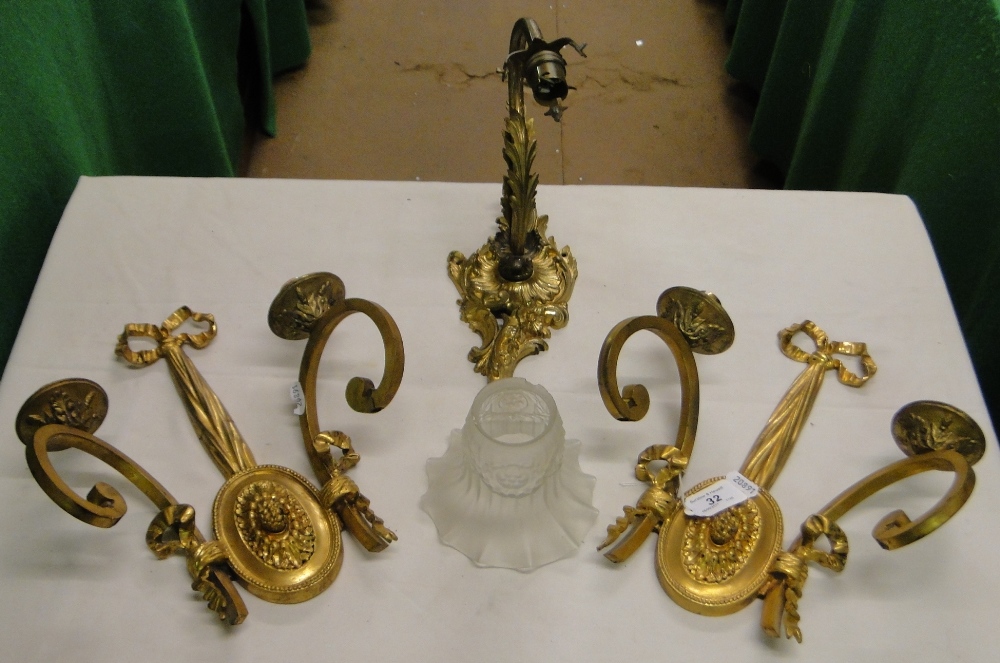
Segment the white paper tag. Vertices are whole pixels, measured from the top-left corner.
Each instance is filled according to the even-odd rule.
[[[691,495],[684,498],[684,510],[686,515],[697,517],[707,517],[715,515],[727,509],[737,505],[759,494],[759,487],[736,470],[727,474],[725,478]]]
[[[304,395],[300,382],[295,382],[290,389],[290,396],[295,406],[293,412],[297,415],[302,415],[305,411],[305,402]]]

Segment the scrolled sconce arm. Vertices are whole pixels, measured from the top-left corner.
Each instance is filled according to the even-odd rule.
[[[619,392],[617,377],[617,364],[622,347],[631,336],[642,330],[649,330],[665,342],[674,356],[680,376],[681,392],[681,413],[674,445],[658,445],[647,448],[640,456],[635,471],[636,478],[650,484],[635,506],[624,506],[624,515],[608,527],[607,537],[598,550],[614,545],[604,556],[615,564],[624,561],[636,551],[650,534],[658,531],[675,513],[679,504],[679,479],[686,467],[692,451],[697,427],[699,404],[699,385],[697,368],[690,346],[673,324],[657,316],[638,316],[619,323],[608,335],[602,347],[598,365],[598,381],[602,398],[609,412],[619,420],[638,421],[648,413],[650,401],[647,389],[642,384],[629,384]],[[655,461],[662,461],[666,465],[654,474],[649,471],[648,464]]]
[[[395,322],[386,310],[377,304],[363,299],[351,298],[339,301],[318,321],[307,343],[300,371],[300,381],[307,396],[306,418],[312,423],[310,438],[314,437],[318,430],[315,402],[315,389],[320,359],[327,342],[335,329],[343,320],[355,313],[361,313],[370,319],[376,326],[383,342],[385,363],[382,377],[377,387],[370,378],[354,377],[349,380],[345,393],[346,400],[353,410],[363,413],[377,413],[390,403],[398,390],[402,379],[404,358],[401,335]]]
[[[92,434],[105,417],[107,398],[100,386],[88,380],[73,379],[53,383],[38,390],[25,404],[17,418],[18,434],[25,446],[26,462],[33,477],[49,498],[70,515],[88,524],[103,528],[113,527],[127,512],[127,502],[118,490],[104,482],[97,482],[83,499],[57,473],[48,452],[75,448],[105,463],[131,482],[160,510],[149,526],[146,543],[160,560],[176,552],[184,552],[189,558],[188,567],[193,579],[192,588],[202,594],[212,610],[223,620],[232,625],[240,624],[247,615],[246,607],[227,573],[216,565],[225,559],[210,560],[196,569],[191,564],[192,556],[209,544],[194,524],[194,508],[178,502],[159,482],[136,462],[111,445]],[[82,398],[89,404],[99,395],[99,411],[90,414],[91,424],[84,429],[63,423],[46,423],[53,409],[42,404],[73,402],[73,392],[87,394]],[[166,527],[165,514],[177,514],[170,525],[183,524],[181,529]]]
[[[787,637],[802,641],[797,605],[807,576],[806,561],[813,561],[839,572],[846,562],[848,549],[846,537],[835,522],[858,504],[885,488],[911,476],[933,470],[954,472],[955,478],[947,493],[929,510],[914,520],[901,510],[893,511],[881,519],[873,529],[872,535],[883,549],[893,550],[914,542],[933,532],[957,513],[970,497],[975,484],[975,475],[967,459],[953,450],[941,450],[903,459],[874,472],[845,490],[804,523],[801,535],[794,540],[772,571],[774,578],[764,591],[764,604],[761,621],[763,631],[774,638],[779,636],[782,623]],[[831,542],[831,553],[822,553],[813,549],[819,534],[824,534]],[[829,561],[831,555],[840,562]]]
[[[634,507],[624,506],[624,515],[608,527],[606,538],[598,550],[614,545],[604,556],[612,562],[619,563],[631,556],[651,534],[668,524],[681,506],[680,479],[687,467],[694,446],[699,412],[699,379],[694,354],[718,354],[729,348],[735,339],[734,325],[718,299],[710,293],[683,287],[673,287],[662,292],[657,303],[658,315],[638,316],[624,320],[610,331],[602,346],[598,363],[598,383],[602,398],[609,412],[621,421],[638,421],[647,414],[650,404],[648,390],[642,384],[631,384],[618,391],[617,366],[622,348],[629,338],[640,331],[649,330],[665,342],[672,353],[679,372],[681,389],[681,408],[677,432],[673,445],[654,445],[646,448],[639,456],[635,469],[635,478],[649,485]],[[649,466],[655,462],[664,464],[654,472]]]
[[[370,502],[344,473],[360,460],[348,436],[340,431],[324,431],[320,428],[316,398],[318,371],[323,352],[333,332],[344,319],[356,313],[362,313],[374,323],[382,339],[385,356],[383,374],[377,388],[371,378],[353,377],[348,382],[345,393],[348,404],[357,412],[378,413],[391,402],[401,383],[404,365],[404,352],[399,328],[387,311],[377,304],[363,299],[345,297],[343,282],[331,273],[314,273],[292,280],[282,288],[272,304],[268,318],[271,329],[278,336],[291,340],[308,338],[300,366],[299,379],[304,401],[300,422],[305,447],[311,464],[320,482],[325,505],[337,512],[345,526],[370,552],[384,550],[396,537],[371,510]],[[334,448],[339,448],[343,455],[336,460],[332,453]]]
[[[120,473],[148,497],[160,509],[177,503],[169,493],[151,476],[131,459],[93,435],[64,425],[50,424],[40,428],[35,432],[34,439],[26,445],[26,460],[33,477],[45,493],[66,512],[85,523],[102,528],[111,528],[126,514],[127,505],[119,491],[107,483],[99,482],[92,487],[86,498],[81,497],[64,481],[55,469],[49,457],[50,448],[75,448],[102,461]]]
[[[640,331],[649,330],[666,343],[676,362],[680,378],[681,394],[681,410],[677,433],[673,446],[678,449],[682,457],[689,458],[692,451],[697,428],[699,405],[699,387],[698,372],[692,351],[686,340],[672,323],[658,316],[648,315],[634,317],[621,322],[610,331],[601,349],[598,364],[598,382],[601,395],[607,410],[616,418],[623,421],[639,421],[649,412],[650,400],[648,391],[643,384],[629,384],[619,391],[617,376],[617,365],[622,348],[629,338]]]

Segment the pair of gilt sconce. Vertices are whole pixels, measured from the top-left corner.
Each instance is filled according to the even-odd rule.
[[[15,421],[31,473],[47,495],[69,514],[91,525],[110,528],[126,513],[125,500],[111,485],[98,483],[82,498],[56,472],[48,455],[73,446],[103,461],[129,480],[160,509],[147,530],[146,542],[157,558],[185,554],[193,587],[225,622],[238,625],[248,613],[235,585],[273,603],[296,603],[316,596],[334,581],[342,562],[341,530],[346,529],[369,551],[379,552],[396,539],[346,473],[361,459],[348,435],[319,426],[316,393],[319,360],[334,329],[348,316],[359,312],[372,320],[384,341],[385,367],[379,385],[358,376],[347,382],[346,399],[354,410],[374,414],[390,404],[402,379],[404,356],[400,332],[386,310],[366,300],[347,298],[342,281],[332,274],[318,272],[289,282],[276,296],[267,315],[270,328],[279,338],[307,341],[298,376],[301,436],[318,485],[286,467],[258,464],[228,412],[182,348],[204,349],[218,333],[213,315],[179,308],[161,324],[129,324],[118,340],[116,355],[136,369],[164,359],[197,436],[225,479],[213,505],[214,540],[197,530],[193,506],[181,503],[135,461],[95,435],[108,411],[107,393],[91,380],[69,379],[47,385],[28,398]],[[906,457],[863,478],[805,520],[796,539],[784,551],[781,509],[769,492],[790,455],[829,370],[846,386],[861,388],[877,371],[864,343],[831,341],[812,321],[790,326],[777,335],[783,355],[807,365],[774,411],[738,471],[708,479],[684,491],[682,481],[693,451],[699,415],[699,379],[694,354],[714,355],[729,349],[735,338],[733,322],[712,293],[679,287],[664,291],[654,314],[625,319],[609,332],[598,358],[598,387],[609,413],[623,421],[641,420],[651,406],[648,392],[640,383],[618,388],[616,364],[629,337],[647,329],[666,343],[677,365],[681,390],[679,425],[673,444],[653,444],[640,453],[633,474],[649,487],[610,527],[601,548],[612,563],[626,560],[652,535],[657,534],[656,568],[663,590],[684,609],[707,615],[731,614],[763,598],[762,630],[801,639],[798,609],[810,563],[841,572],[848,557],[847,536],[836,522],[855,505],[891,484],[931,469],[955,473],[953,484],[937,504],[915,520],[896,510],[877,523],[872,536],[887,550],[905,546],[936,530],[962,507],[976,483],[972,466],[984,454],[985,436],[973,420],[952,406],[925,400],[903,407],[892,420],[892,435]],[[567,38],[545,42],[535,21],[523,18],[515,24],[503,70],[509,93],[503,153],[506,164],[497,233],[468,258],[456,250],[448,256],[448,273],[460,294],[460,316],[483,341],[468,356],[489,384],[474,401],[464,429],[453,436],[454,453],[428,462],[429,490],[422,503],[438,527],[442,539],[480,564],[529,570],[574,551],[597,515],[590,502],[594,479],[581,473],[573,446],[566,442],[554,400],[545,390],[513,377],[518,361],[545,350],[552,330],[565,327],[578,267],[569,247],[559,248],[534,204],[538,178],[532,168],[538,145],[524,105],[524,85],[558,122],[569,90],[561,48],[571,46],[582,56],[584,47]],[[486,496],[517,518],[482,522],[493,502],[469,509],[479,522],[445,522],[437,514],[456,513],[446,501],[467,499],[435,488],[465,471],[483,484]],[[487,558],[476,552],[488,536],[507,538],[528,558]],[[792,342],[800,333],[813,340],[815,351],[805,351]],[[562,542],[545,538],[554,524],[571,535]],[[857,357],[861,374],[852,373],[837,356]],[[154,349],[133,349],[133,338],[155,343]],[[200,326],[200,332],[174,334],[184,324]],[[519,538],[544,542],[537,549]],[[548,500],[557,493],[570,503]]]
[[[307,341],[299,375],[300,421],[304,445],[319,486],[285,467],[258,464],[228,412],[182,348],[204,349],[218,333],[213,315],[180,308],[161,324],[128,324],[117,343],[116,354],[132,367],[144,367],[164,358],[196,434],[225,479],[213,506],[214,540],[209,540],[195,527],[194,508],[179,502],[140,465],[94,434],[106,415],[109,401],[103,389],[91,380],[69,379],[47,385],[28,398],[17,417],[17,433],[26,446],[27,463],[37,482],[55,502],[74,517],[98,527],[111,527],[124,515],[127,505],[119,492],[102,481],[83,498],[58,476],[48,453],[73,446],[105,462],[135,484],[160,510],[147,531],[147,544],[159,559],[178,552],[186,555],[193,585],[219,617],[231,624],[240,624],[248,613],[232,579],[257,596],[278,603],[296,603],[316,596],[334,581],[342,562],[341,529],[347,529],[370,551],[379,552],[397,538],[372,511],[369,502],[346,473],[360,458],[347,434],[319,429],[316,401],[316,382],[320,357],[333,329],[346,317],[359,311],[373,320],[385,346],[385,370],[378,388],[368,379],[354,378],[347,383],[347,401],[357,412],[377,412],[391,402],[403,372],[403,347],[397,326],[385,310],[369,301],[346,298],[342,281],[331,274],[312,274],[288,283],[273,301],[267,320],[273,332],[284,339]],[[468,261],[456,253],[449,257],[449,272],[457,286],[470,285],[470,293],[461,314],[483,337],[484,347],[473,351],[478,370],[492,380],[511,375],[518,360],[544,349],[550,328],[566,325],[566,305],[577,273],[569,248],[559,250],[545,234],[545,218],[536,215],[534,200],[538,179],[531,171],[537,149],[531,120],[525,117],[523,86],[528,83],[536,100],[551,106],[548,114],[558,121],[563,110],[558,102],[568,94],[561,50],[566,44],[584,50],[568,38],[546,43],[533,20],[524,18],[515,24],[503,72],[508,84],[509,102],[504,134],[504,156],[508,167],[503,186],[501,232]],[[545,432],[555,431],[558,413],[541,398],[542,410],[511,409],[511,397],[491,400],[492,416],[501,402],[506,419],[536,420],[545,409]],[[205,327],[198,333],[173,334],[185,322]],[[130,339],[153,341],[155,349],[133,350]],[[499,286],[493,289],[472,286],[485,281]],[[512,477],[494,472],[509,484]]]
[[[907,458],[871,474],[843,492],[804,523],[800,535],[786,552],[781,550],[783,531],[781,511],[770,492],[805,424],[828,370],[836,370],[839,382],[859,389],[875,374],[876,366],[863,343],[834,342],[810,320],[779,332],[779,347],[787,357],[808,365],[778,405],[738,472],[705,480],[682,494],[680,483],[693,451],[699,411],[699,383],[694,354],[717,354],[728,349],[736,338],[733,323],[715,295],[679,286],[663,292],[657,303],[657,315],[628,318],[611,330],[601,349],[597,380],[606,407],[613,416],[624,421],[642,419],[651,403],[643,385],[628,385],[619,392],[616,375],[618,358],[627,339],[641,330],[650,330],[669,346],[678,367],[681,389],[680,421],[674,444],[651,445],[639,455],[634,476],[649,486],[634,506],[627,506],[600,547],[611,562],[625,561],[650,534],[658,533],[657,573],[664,590],[682,607],[701,614],[720,615],[735,612],[759,597],[766,599],[761,627],[770,635],[779,635],[782,618],[786,634],[801,641],[797,605],[805,582],[808,561],[840,571],[846,561],[848,540],[836,521],[855,505],[890,484],[930,469],[955,472],[954,485],[935,507],[913,522],[901,510],[888,515],[875,527],[874,536],[883,548],[895,549],[924,537],[949,519],[968,499],[975,481],[971,466],[983,454],[986,439],[968,415],[946,404],[923,401],[904,406],[893,419],[893,435]],[[582,56],[583,48],[567,38],[546,44],[535,22],[525,19],[516,24],[504,73],[509,83],[509,116],[504,133],[504,156],[507,163],[498,233],[468,258],[456,251],[448,257],[449,274],[460,294],[460,316],[483,340],[468,354],[477,371],[492,381],[511,377],[519,360],[545,350],[552,331],[568,323],[568,302],[579,272],[569,247],[558,248],[553,237],[546,238],[548,218],[536,214],[534,199],[538,178],[530,171],[536,150],[532,121],[525,119],[523,89],[526,81],[538,102],[552,106],[549,114],[559,121],[563,109],[559,103],[568,92],[560,49],[571,44]],[[813,340],[816,350],[808,353],[791,342],[800,332]],[[857,356],[862,374],[852,374],[836,355]],[[818,539],[827,538],[831,552],[817,549]]]

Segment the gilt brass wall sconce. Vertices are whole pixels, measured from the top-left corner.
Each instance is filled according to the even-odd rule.
[[[47,385],[28,398],[17,417],[16,432],[26,447],[27,464],[38,484],[55,503],[75,517],[97,527],[113,527],[127,510],[123,496],[111,486],[100,481],[83,499],[56,473],[48,454],[73,446],[103,461],[134,483],[160,510],[147,530],[146,543],[160,560],[176,553],[185,553],[193,589],[203,594],[210,607],[228,624],[241,624],[248,612],[232,581],[231,575],[255,595],[275,603],[298,603],[316,596],[333,582],[342,564],[341,527],[348,529],[368,551],[379,552],[397,538],[371,510],[370,502],[345,473],[361,460],[349,437],[341,432],[319,430],[315,386],[322,352],[339,322],[357,311],[372,319],[382,336],[385,352],[385,370],[378,388],[370,379],[357,377],[348,382],[347,401],[357,412],[376,413],[390,403],[402,379],[404,356],[399,330],[385,309],[366,300],[346,298],[343,282],[333,274],[317,273],[295,279],[282,288],[269,310],[268,323],[276,335],[292,340],[309,338],[300,368],[301,424],[307,454],[322,487],[316,488],[306,478],[283,466],[259,465],[226,409],[183,350],[185,345],[202,350],[214,339],[218,331],[213,315],[180,308],[161,324],[126,324],[114,351],[131,366],[141,368],[164,359],[199,440],[226,479],[213,504],[214,540],[207,540],[196,527],[193,507],[179,502],[137,463],[93,435],[107,414],[108,398],[101,386],[84,379],[68,379]],[[152,340],[156,348],[135,351],[129,344],[134,337]],[[198,333],[173,333],[188,321],[205,328]],[[333,459],[332,447],[341,450],[341,458]]]
[[[388,405],[399,387],[405,358],[398,328],[385,309],[365,300],[346,298],[342,281],[332,274],[318,273],[292,280],[281,290],[269,309],[269,325],[276,335],[292,340],[309,338],[300,368],[301,424],[307,455],[322,485],[318,489],[304,477],[285,467],[258,464],[227,410],[182,349],[186,344],[198,350],[207,346],[218,334],[214,316],[181,307],[161,324],[128,324],[119,338],[114,352],[132,367],[142,368],[165,358],[172,379],[199,440],[225,478],[212,507],[216,540],[207,541],[194,525],[194,508],[177,502],[152,476],[115,448],[92,435],[107,413],[107,396],[97,384],[84,380],[66,380],[44,387],[27,400],[17,418],[17,434],[25,444],[28,464],[37,482],[59,506],[82,521],[101,527],[112,527],[125,512],[125,501],[113,487],[99,482],[83,500],[55,472],[47,453],[75,446],[112,466],[144,492],[161,510],[148,529],[147,544],[160,559],[176,552],[186,553],[194,589],[203,593],[211,608],[230,624],[240,624],[247,612],[230,579],[230,574],[255,595],[275,603],[298,603],[318,595],[335,580],[342,562],[341,527],[348,529],[368,551],[379,552],[397,538],[372,511],[370,503],[345,472],[361,460],[349,436],[339,431],[320,431],[317,414],[316,381],[322,352],[333,331],[344,318],[358,311],[372,319],[381,334],[386,355],[384,373],[378,388],[366,377],[349,380],[346,400],[357,411],[373,413]],[[136,337],[153,341],[154,349],[134,350],[129,342]],[[173,333],[188,322],[203,329],[196,333]],[[333,459],[332,448],[340,449],[341,457]]]
[[[566,62],[559,51],[569,45],[582,55],[584,47],[565,37],[546,43],[536,22],[522,17],[513,27],[502,75],[508,86],[508,116],[505,120],[503,156],[506,164],[497,233],[468,258],[457,250],[448,255],[448,273],[460,295],[460,318],[481,337],[482,345],[471,349],[468,358],[489,383],[477,396],[462,431],[454,431],[445,456],[427,461],[429,488],[420,504],[436,524],[441,541],[463,553],[477,564],[529,571],[575,552],[598,513],[592,506],[594,478],[583,474],[577,459],[579,443],[566,440],[554,400],[544,387],[513,378],[516,367],[523,358],[545,351],[552,330],[564,327],[568,321],[568,304],[577,276],[577,264],[568,246],[561,249],[547,233],[547,217],[537,215],[535,196],[539,178],[532,170],[537,149],[533,120],[526,117],[524,86],[530,86],[535,101],[550,108],[545,114],[559,122],[570,86],[566,82]],[[526,490],[509,491],[506,482],[521,483],[524,469],[542,467]],[[538,463],[538,448],[543,450],[550,463]]]
[[[537,145],[532,120],[525,115],[524,86],[529,85],[536,101],[550,107],[546,113],[558,122],[564,109],[560,104],[570,89],[566,81],[566,63],[559,51],[569,44],[582,56],[584,47],[565,37],[547,43],[533,19],[521,18],[515,25],[511,35],[509,52],[502,71],[508,86],[508,116],[505,121],[503,157],[508,167],[503,179],[502,216],[496,220],[500,230],[468,258],[454,250],[448,257],[448,272],[461,297],[459,301],[461,318],[481,337],[482,345],[471,350],[468,357],[475,365],[475,370],[491,381],[512,376],[517,363],[524,358],[545,350],[552,330],[564,327],[568,321],[568,304],[577,275],[577,264],[568,246],[559,249],[553,237],[546,237],[548,216],[538,216],[535,203],[538,175],[532,171]]]
[[[955,481],[945,497],[926,514],[913,522],[899,510],[880,521],[873,534],[882,546],[893,550],[931,533],[959,510],[971,494],[974,478],[970,465],[982,455],[986,439],[977,425],[963,413],[944,404],[912,403],[897,414],[892,427],[898,443],[910,457],[879,470],[852,486],[802,525],[802,535],[785,553],[781,550],[783,526],[780,508],[768,492],[789,457],[810,412],[827,371],[835,370],[841,383],[860,388],[875,374],[876,366],[863,343],[831,341],[814,323],[807,321],[782,330],[777,337],[783,354],[807,365],[772,414],[738,472],[705,480],[682,494],[679,487],[693,447],[698,405],[697,377],[692,359],[675,339],[670,343],[681,374],[682,410],[675,445],[653,445],[640,453],[634,476],[651,486],[608,530],[608,536],[598,549],[614,546],[604,555],[613,562],[625,561],[653,531],[659,533],[656,556],[657,574],[664,591],[681,607],[703,615],[724,615],[738,611],[759,597],[765,597],[764,631],[777,636],[782,620],[787,635],[801,641],[797,605],[805,580],[808,560],[836,570],[843,568],[847,553],[846,536],[834,522],[856,504],[894,482],[931,469],[955,472]],[[649,397],[642,385],[629,385],[619,395],[615,378],[619,350],[630,334],[658,323],[640,323],[653,315],[623,321],[607,335],[599,362],[599,381],[603,399],[614,417],[636,421],[648,411]],[[816,352],[808,353],[791,342],[800,331],[816,342]],[[848,371],[837,355],[858,356],[862,368],[860,376]],[[830,541],[831,553],[817,551],[813,546],[822,535]],[[680,314],[679,319],[704,317]],[[665,341],[670,335],[656,330]]]

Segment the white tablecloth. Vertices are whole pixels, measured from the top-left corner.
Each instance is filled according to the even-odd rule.
[[[325,660],[449,661],[720,660],[994,660],[1000,645],[997,623],[998,455],[993,433],[930,245],[913,205],[905,197],[865,194],[619,187],[541,187],[537,202],[559,244],[569,244],[580,265],[567,328],[554,332],[549,352],[523,360],[516,375],[546,386],[557,401],[569,437],[582,441],[581,466],[597,478],[595,504],[601,515],[576,555],[528,574],[478,567],[438,542],[434,525],[417,504],[427,485],[425,461],[443,455],[450,430],[459,428],[484,382],[465,357],[479,338],[461,322],[445,266],[449,250],[475,251],[493,231],[501,185],[135,178],[82,179],[58,229],[0,387],[0,419],[9,434],[0,449],[1,640],[10,661]],[[401,328],[406,350],[405,378],[393,404],[376,416],[354,413],[342,396],[350,376],[381,376],[381,345],[373,326],[356,315],[336,331],[324,358],[319,392],[321,425],[351,434],[363,461],[351,474],[400,541],[374,556],[346,537],[343,567],[333,587],[310,602],[289,606],[269,604],[243,592],[251,615],[235,629],[220,624],[191,590],[182,557],[157,562],[143,544],[154,507],[111,469],[76,451],[53,455],[58,468],[80,493],[102,479],[124,491],[130,512],[110,531],[87,526],[64,514],[34,485],[12,426],[23,399],[44,383],[73,375],[94,379],[109,392],[111,412],[97,434],[137,460],[180,500],[195,505],[202,532],[211,533],[210,506],[223,479],[199,446],[163,364],[132,370],[112,356],[116,336],[127,322],[160,322],[181,304],[216,315],[220,335],[206,350],[188,352],[230,411],[260,462],[282,464],[312,477],[288,396],[305,344],[276,338],[265,324],[269,303],[285,280],[313,271],[332,271],[344,280],[348,293],[385,306]],[[710,618],[686,612],[671,602],[656,580],[652,539],[626,563],[615,567],[594,550],[606,528],[642,491],[631,470],[644,446],[673,440],[679,406],[677,376],[668,349],[650,333],[634,337],[623,353],[619,381],[647,384],[654,404],[642,423],[620,423],[606,413],[596,386],[596,361],[604,335],[624,317],[654,313],[657,294],[675,284],[711,290],[721,298],[737,327],[737,343],[724,355],[697,358],[702,383],[700,427],[685,486],[736,468],[787,387],[804,366],[780,355],[775,333],[790,324],[811,318],[837,340],[867,342],[879,373],[860,391],[828,379],[797,447],[772,493],[784,509],[787,544],[803,519],[852,482],[901,456],[889,434],[890,417],[913,399],[943,400],[966,410],[987,430],[988,451],[976,469],[979,484],[967,506],[937,533],[907,548],[886,553],[868,535],[877,520],[897,506],[917,516],[941,495],[951,476],[921,475],[878,495],[843,519],[852,549],[843,574],[812,570],[800,606],[805,644],[767,639],[759,631],[760,601],[733,616]]]

